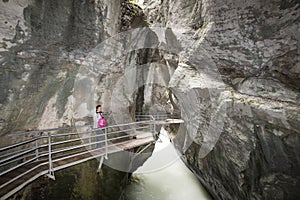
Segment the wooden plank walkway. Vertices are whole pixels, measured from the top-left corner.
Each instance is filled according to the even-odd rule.
[[[47,158],[32,162],[24,166],[10,172],[2,176],[0,180],[0,199],[6,199],[39,177],[45,175],[49,173],[49,161]],[[104,146],[103,148],[96,150],[89,150],[83,149],[75,154],[64,155],[64,157],[53,158],[53,170],[55,171],[69,167],[101,156],[104,156],[106,153]],[[110,144],[107,148],[107,154],[110,154],[134,148],[140,146],[148,144],[155,141],[151,132],[148,133],[144,133],[134,139],[122,142],[118,144]],[[20,175],[27,172],[29,172],[22,176]],[[18,178],[16,180],[12,181],[14,178]]]

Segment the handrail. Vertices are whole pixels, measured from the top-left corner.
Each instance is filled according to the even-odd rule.
[[[8,146],[1,148],[0,147],[0,152],[3,151],[8,150],[8,149],[17,147],[28,143],[32,142],[36,140],[36,138],[31,139],[27,140],[26,140],[19,143],[18,143]]]
[[[102,153],[107,159],[108,149],[109,148],[127,143],[139,134],[146,132],[152,133],[154,135],[156,134],[155,121],[164,118],[166,119],[169,116],[162,116],[158,119],[153,116],[144,114],[136,116],[143,120],[121,124],[111,125],[104,128],[99,128],[93,129],[91,125],[78,126],[37,130],[28,131],[19,133],[12,133],[8,136],[19,137],[21,139],[25,136],[31,138],[0,148],[0,152],[5,153],[0,156],[0,188],[3,188],[7,185],[32,172],[40,166],[48,166],[48,176],[54,179],[54,171],[63,167],[63,166],[53,164],[65,159],[74,158],[79,155],[83,155],[89,152],[89,153],[96,152],[102,149]],[[39,163],[36,166],[17,175],[9,181],[4,183],[1,180],[1,176],[12,173],[17,169],[35,162]],[[98,133],[101,129],[103,134],[99,135]],[[72,165],[72,163],[67,163],[66,166]],[[84,158],[84,160],[88,160],[88,158]],[[146,138],[150,136],[143,136]]]
[[[8,169],[8,170],[1,172],[0,175],[1,176],[10,172],[13,171],[13,170],[25,165],[28,163],[29,163],[33,160],[31,159],[29,160],[28,160],[18,165]]]
[[[83,125],[81,126],[77,126],[63,127],[55,128],[45,129],[33,130],[24,132],[20,132],[12,133],[8,134],[8,136],[20,136],[29,134],[37,132],[48,132],[59,131],[77,128],[91,127],[91,125]]]
[[[10,134],[10,136],[23,136],[27,134],[32,134],[33,132],[36,136],[37,134],[35,133],[39,133],[39,135],[34,137],[34,138],[29,139],[10,145],[0,148],[0,152],[4,152],[19,147],[26,145],[29,145],[33,142],[40,142],[40,140],[45,139],[47,138],[49,143],[49,141],[48,136],[42,135],[42,133],[66,130],[70,130],[79,127],[65,127],[63,128],[59,128],[47,129],[39,130],[27,131],[22,133],[14,134]],[[16,158],[24,156],[24,155],[39,149],[40,148],[50,146],[46,144],[41,143],[38,147],[27,147],[25,151],[23,150],[16,150],[17,154],[10,152],[4,155],[1,155],[0,164]],[[78,132],[60,133],[55,134],[51,134],[51,138],[54,139],[60,137],[61,137],[84,134],[90,134],[95,132],[99,129],[94,129],[90,130]],[[117,128],[129,126],[133,126],[131,125],[137,126],[143,124],[147,122],[151,122],[149,119],[148,121],[134,122],[123,124],[114,125],[108,126],[104,129],[105,128],[101,128],[105,130],[112,128]],[[87,137],[79,139],[65,140],[52,143],[51,145],[57,145],[64,144],[67,142],[74,142],[79,141],[83,139],[95,138],[95,136],[91,136],[93,137]],[[109,135],[128,132],[129,131],[135,131],[140,128],[133,127],[135,128],[127,128],[122,130],[107,132],[107,135]],[[80,126],[80,128],[85,127],[91,127],[86,125],[87,126]]]
[[[27,150],[28,149],[20,149],[22,150],[13,151],[15,152],[10,152],[4,155],[0,155],[0,159],[5,157],[8,156],[13,155],[20,152]],[[30,149],[32,148],[27,148]]]
[[[8,161],[17,157],[21,156],[30,152],[36,149],[30,149],[25,151],[24,151],[18,154],[14,154],[13,156],[5,158],[5,159],[0,160],[0,164]]]
[[[35,148],[33,147],[31,147],[29,148],[15,152],[18,153],[24,151],[31,150],[35,150]],[[19,158],[8,161],[9,162],[15,162],[20,159],[17,159]],[[14,155],[14,152],[11,152],[10,154],[9,152],[7,156]],[[8,163],[2,163],[1,165],[0,163],[0,168],[5,165]],[[4,157],[7,155],[2,156]],[[27,158],[29,156],[28,154]]]
[[[47,162],[43,162],[36,166],[31,169],[30,169],[22,174],[19,175],[13,178],[2,185],[0,185],[0,188],[2,188],[16,180],[17,180],[23,176],[31,172],[32,171],[33,171],[43,165],[47,164]]]
[[[22,132],[17,132],[8,134],[8,136],[19,136],[33,133],[38,132],[51,132],[59,130],[61,131],[62,130],[74,129],[87,127],[91,127],[91,125],[83,125],[81,126],[75,126],[65,127],[55,128],[45,129],[33,130]],[[178,112],[168,113],[164,112],[160,112],[153,114],[137,112],[136,115],[137,116],[147,116],[153,118],[156,116],[155,120],[159,119],[156,117],[165,116],[179,116],[180,114],[179,110]],[[107,127],[113,127],[118,126],[123,124],[119,124],[117,125],[112,125]],[[138,123],[136,122],[132,122],[132,123],[125,124],[123,125],[128,125]]]
[[[0,148],[0,152],[3,151],[20,146],[40,139],[47,138],[47,136],[38,136],[35,138],[27,140],[14,144],[4,147]],[[95,129],[81,132],[61,133],[57,133],[59,134],[52,135],[52,137],[56,137],[65,136],[75,135],[87,133],[94,132],[98,130],[103,130],[106,128],[99,128]],[[147,121],[135,122],[124,124],[108,126],[106,127],[107,129],[112,128],[125,126],[132,125],[136,125],[148,123],[153,122],[150,120]],[[55,131],[67,130],[64,128],[60,129],[58,128],[56,129],[43,129],[46,130],[57,130]],[[117,132],[124,132],[132,130],[135,130],[133,129],[125,129]],[[116,132],[112,132],[108,134],[112,134]],[[41,131],[39,132],[43,132],[45,131]],[[72,130],[74,128],[73,126]],[[27,133],[29,132],[24,132]]]

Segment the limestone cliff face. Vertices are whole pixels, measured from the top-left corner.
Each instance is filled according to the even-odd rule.
[[[97,77],[91,76],[85,79],[88,74],[83,70],[93,62],[92,57],[93,51],[97,51],[98,44],[123,30],[129,29],[132,25],[131,21],[136,18],[140,19],[134,26],[144,26],[140,10],[132,6],[126,1],[118,1],[102,0],[98,1],[86,0],[23,1],[3,0],[0,4],[0,17],[1,21],[0,38],[0,107],[2,112],[0,119],[1,147],[12,143],[15,139],[11,136],[6,137],[8,133],[27,130],[51,128],[77,125],[81,123],[92,124],[92,118],[96,104],[100,103],[101,89],[105,90],[115,83],[102,79],[109,66],[104,66],[97,71]],[[30,185],[18,194],[14,198],[63,199],[118,199],[128,177],[125,171],[115,171],[107,167],[96,177],[96,170],[99,162],[86,163],[57,173],[57,181],[53,183],[47,179],[40,178],[37,183]],[[87,95],[92,101],[87,101],[88,108],[79,110],[74,108],[77,102],[86,101],[85,97],[78,96],[82,90],[88,91]],[[89,82],[95,80],[94,84],[97,86],[97,90],[93,90]],[[115,72],[117,77],[118,67],[113,68],[108,73]],[[81,78],[88,81],[80,82]],[[67,186],[62,191],[62,185]],[[72,183],[65,184],[68,180]],[[113,124],[113,120],[108,122]],[[85,187],[89,187],[87,192]],[[129,166],[135,168],[138,166]]]
[[[139,7],[126,1],[98,0],[5,1],[0,2],[1,31],[0,36],[0,64],[0,105],[2,112],[0,119],[1,136],[10,131],[90,124],[96,103],[102,103],[110,124],[131,121],[134,112],[168,112],[179,111],[186,123],[179,127],[171,127],[173,143],[183,155],[183,159],[186,163],[216,199],[299,199],[299,136],[300,115],[299,110],[300,73],[299,48],[299,2],[291,0],[248,1],[236,0],[218,0],[138,1],[144,9],[144,14]],[[12,140],[1,140],[1,145],[5,145]]]
[[[1,63],[0,74],[1,78],[0,93],[0,106],[4,113],[0,118],[0,128],[2,135],[7,132],[40,128],[50,128],[76,125],[82,123],[90,123],[96,104],[103,103],[105,112],[111,112],[110,99],[116,83],[124,75],[127,65],[133,65],[137,62],[147,62],[147,54],[152,55],[150,52],[132,48],[129,52],[124,53],[122,49],[130,34],[124,34],[124,39],[117,39],[119,33],[134,28],[147,26],[144,15],[139,7],[126,1],[92,1],[88,0],[82,1],[64,0],[66,1],[25,1],[21,4],[17,1],[1,1],[1,18],[4,22],[1,26],[1,55]],[[135,91],[129,98],[125,97],[125,103],[134,110],[135,104]],[[158,42],[155,35],[152,40],[154,45]],[[151,31],[145,29],[145,32],[151,35]]]
[[[1,24],[1,82],[1,97],[0,106],[4,114],[1,115],[0,124],[1,133],[27,129],[52,127],[67,126],[72,125],[72,112],[71,95],[73,90],[74,82],[79,67],[89,51],[97,45],[103,39],[119,31],[121,2],[101,1],[1,1],[1,18],[4,23]],[[106,26],[113,23],[115,26]]]
[[[300,6],[298,1],[246,1],[224,0],[204,1],[143,1],[149,22],[154,26],[167,26],[173,29],[182,49],[179,55],[179,65],[171,79],[170,86],[173,93],[177,98],[186,126],[178,131],[173,141],[177,148],[181,152],[186,163],[216,199],[299,199],[299,175],[299,124],[300,120],[299,105],[299,77],[300,73],[299,50],[299,12]]]

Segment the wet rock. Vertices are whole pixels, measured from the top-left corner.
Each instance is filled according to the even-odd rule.
[[[185,127],[181,127],[173,141],[179,152],[183,153],[183,158],[186,163],[216,199],[298,199],[299,195],[296,189],[299,185],[299,157],[295,152],[299,151],[299,145],[295,144],[299,141],[299,75],[298,71],[299,51],[299,3],[295,1],[270,1],[266,2],[252,1],[227,1],[144,1],[148,19],[154,25],[165,25],[172,28],[183,50],[179,54],[179,66],[175,71],[170,83],[171,90],[178,100],[179,107],[186,122]],[[218,83],[223,86],[218,88]]]
[[[0,118],[2,134],[14,130],[34,129],[38,127],[89,124],[96,103],[101,102],[105,111],[115,113],[108,116],[112,123],[132,120],[135,111],[171,111],[175,108],[181,110],[181,116],[186,122],[185,126],[180,126],[176,136],[172,136],[175,145],[186,163],[216,199],[299,199],[299,144],[299,65],[299,3],[295,1],[222,0],[210,1],[195,0],[179,1],[144,1],[142,6],[133,5],[126,1],[103,0],[99,1],[56,1],[29,1],[26,5],[14,3],[19,1],[0,1],[1,34],[0,74],[1,78],[0,99],[2,114]],[[147,25],[168,27],[165,31],[150,29]],[[148,83],[153,84],[155,76],[159,78],[158,86],[148,88]],[[118,35],[119,31],[129,31],[127,35]],[[144,27],[135,32],[129,30],[136,27]],[[171,92],[167,88],[168,82]],[[143,14],[141,7],[145,9]],[[147,66],[142,70],[141,66]]]

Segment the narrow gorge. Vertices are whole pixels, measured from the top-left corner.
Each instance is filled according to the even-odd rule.
[[[299,137],[300,133],[300,3],[295,0],[177,0],[156,0],[0,0],[0,106],[2,113],[0,120],[1,147],[11,144],[16,140],[9,135],[17,132],[51,128],[80,126],[92,124],[95,106],[101,103],[109,125],[134,122],[136,113],[175,113],[184,120],[184,124],[166,126],[169,138],[183,161],[215,200],[267,199],[292,200],[300,199],[299,187],[300,173]],[[129,156],[123,154],[105,162],[101,174],[97,176],[87,168],[97,168],[97,161],[85,163],[59,172],[55,182],[46,178],[39,179],[14,195],[11,199],[119,199],[132,173],[151,155],[151,147],[141,160],[129,159],[122,164]]]

